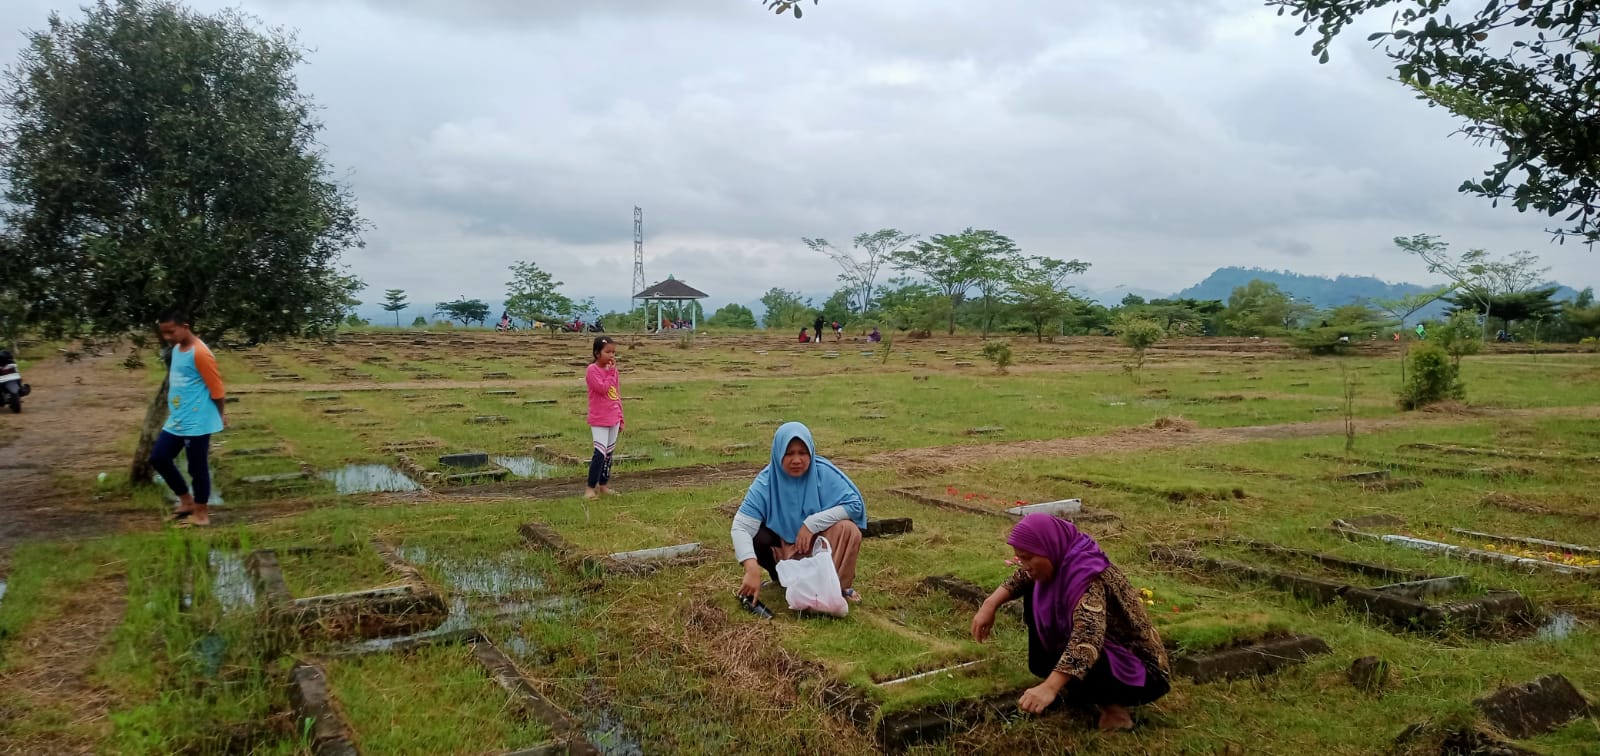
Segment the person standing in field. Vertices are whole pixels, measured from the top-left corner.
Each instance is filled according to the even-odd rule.
[[[616,345],[610,337],[597,337],[593,343],[593,358],[586,371],[589,405],[587,420],[591,430],[594,450],[589,469],[585,498],[591,500],[608,493],[613,453],[624,422],[619,385],[619,374],[616,363]]]
[[[212,351],[193,333],[191,319],[175,308],[162,315],[158,322],[161,337],[171,348],[168,382],[168,418],[152,450],[150,462],[180,501],[173,514],[180,527],[201,527],[210,525],[208,509],[211,487],[208,459],[211,436],[226,428],[225,389]],[[179,451],[185,454],[193,489],[184,480],[175,463]]]
[[[821,343],[823,339],[824,328],[826,324],[824,319],[820,313],[816,317],[813,323],[814,343]]]

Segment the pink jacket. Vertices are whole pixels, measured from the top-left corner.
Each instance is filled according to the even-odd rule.
[[[586,369],[586,381],[588,390],[589,408],[587,420],[589,425],[595,427],[607,427],[620,425],[624,422],[619,385],[619,375],[616,367],[602,368],[592,362]]]

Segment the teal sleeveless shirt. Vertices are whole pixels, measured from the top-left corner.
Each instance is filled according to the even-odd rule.
[[[188,437],[204,436],[220,432],[223,428],[222,419],[203,377],[195,363],[195,352],[205,347],[197,340],[193,348],[186,352],[175,346],[171,353],[168,396],[169,416],[163,429],[167,432],[177,436]]]

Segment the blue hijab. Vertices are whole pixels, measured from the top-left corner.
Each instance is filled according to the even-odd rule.
[[[859,490],[846,474],[827,459],[816,455],[814,441],[808,428],[800,422],[790,422],[780,426],[773,439],[769,465],[760,472],[750,487],[739,510],[740,514],[759,520],[786,542],[792,542],[807,517],[836,506],[845,506],[851,519],[863,530],[867,525],[863,498]],[[811,452],[812,462],[806,473],[798,477],[789,476],[782,468],[782,460],[791,441],[799,438]]]

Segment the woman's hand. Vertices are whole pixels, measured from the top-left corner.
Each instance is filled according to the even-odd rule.
[[[1023,711],[1030,714],[1040,714],[1054,702],[1060,692],[1047,682],[1026,690],[1019,700],[1019,708]]]
[[[812,532],[806,525],[802,524],[797,534],[794,542],[798,550],[798,553],[803,555],[811,553],[813,541],[815,536]]]
[[[746,562],[745,573],[738,592],[738,596],[748,596],[753,598],[758,595],[761,585],[760,567],[752,558]]]
[[[980,643],[987,641],[991,636],[992,629],[996,619],[996,613],[992,607],[986,602],[972,618],[971,631],[973,639]]]

